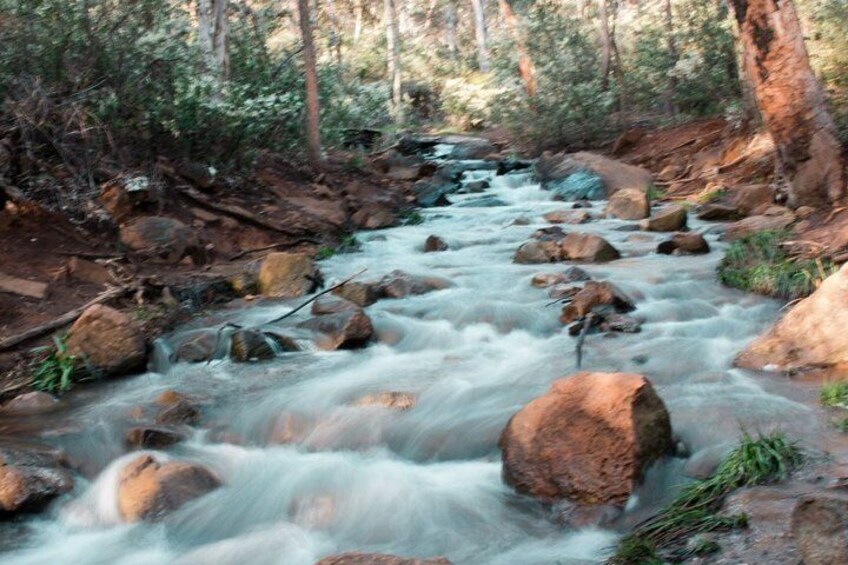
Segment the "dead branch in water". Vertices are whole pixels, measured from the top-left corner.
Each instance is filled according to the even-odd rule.
[[[4,351],[24,342],[71,323],[75,321],[84,311],[90,307],[121,295],[125,293],[127,289],[124,287],[116,287],[102,293],[92,300],[85,304],[51,321],[20,333],[0,340],[0,351]]]
[[[291,311],[275,319],[260,324],[260,326],[269,325],[283,320],[293,315],[301,310],[321,297],[334,291],[344,286],[360,276],[368,270],[364,269],[359,272],[339,283],[318,293]]]
[[[582,363],[582,349],[586,336],[594,323],[596,315],[592,312],[589,312],[584,318],[582,327],[576,343],[576,358],[577,362],[576,365],[578,370],[581,369]]]

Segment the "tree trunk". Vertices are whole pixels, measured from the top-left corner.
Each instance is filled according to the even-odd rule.
[[[309,0],[298,0],[299,22],[303,43],[303,56],[305,71],[306,105],[307,109],[306,118],[307,154],[309,162],[313,169],[320,169],[323,161],[320,137],[320,111],[316,59]]]
[[[401,125],[403,121],[401,64],[401,49],[396,4],[396,0],[384,0],[387,49],[388,75],[391,82],[391,89],[392,113],[396,124]]]
[[[609,76],[611,67],[612,51],[611,39],[608,15],[607,6],[607,0],[599,0],[600,37],[601,47],[600,70],[601,90],[605,92],[609,87]]]
[[[447,0],[445,8],[445,43],[452,58],[456,58],[458,49],[457,46],[457,14],[455,0]]]
[[[517,18],[508,0],[499,0],[499,5],[504,22],[512,36],[518,53],[518,71],[526,93],[529,98],[535,97],[537,89],[537,85],[535,75],[535,67],[523,37],[522,32],[519,28]]]
[[[489,72],[490,68],[489,53],[487,43],[487,34],[485,16],[485,7],[484,0],[471,0],[474,14],[475,26],[475,34],[478,50],[478,67],[481,72]]]
[[[335,56],[337,64],[341,67],[342,61],[342,37],[341,28],[336,9],[335,0],[326,0],[325,3],[330,26],[329,35],[329,47],[331,51]]]
[[[818,206],[840,202],[845,196],[845,174],[841,148],[833,121],[827,111],[823,92],[811,68],[795,7],[791,0],[729,0],[741,30],[746,71],[750,78],[756,101],[765,125],[774,140],[790,206]]]
[[[198,0],[197,9],[199,44],[205,60],[207,72],[211,74],[216,84],[215,98],[220,101],[223,89],[230,76],[229,44],[229,29],[227,13],[228,0]]]
[[[678,59],[678,55],[674,30],[674,24],[672,6],[671,0],[664,0],[664,20],[667,44],[667,52],[669,60],[669,73],[667,86],[664,95],[665,111],[670,115],[675,115],[677,111],[674,101],[674,96],[677,89],[677,80],[673,71]]]
[[[358,44],[361,38],[363,21],[363,15],[364,9],[363,4],[363,0],[354,0],[354,15],[355,19],[353,35],[353,43]]]

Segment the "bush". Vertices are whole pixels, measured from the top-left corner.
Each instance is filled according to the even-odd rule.
[[[848,382],[840,381],[823,384],[820,390],[820,401],[822,405],[829,407],[840,407],[848,409]]]
[[[71,389],[75,379],[79,376],[81,367],[80,359],[68,353],[64,339],[55,337],[53,347],[45,347],[37,349],[36,353],[41,354],[40,359],[34,364],[31,384],[34,389],[52,393],[64,393]]]
[[[797,260],[789,257],[780,245],[789,237],[789,232],[769,230],[750,234],[732,243],[718,267],[718,281],[728,286],[742,290],[781,298],[792,299],[808,296],[817,288],[822,280],[836,271],[836,267],[832,262],[825,260]]]

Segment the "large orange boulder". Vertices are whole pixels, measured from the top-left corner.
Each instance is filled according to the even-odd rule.
[[[311,257],[305,254],[280,252],[269,254],[263,261],[260,268],[258,283],[260,292],[265,295],[277,298],[294,298],[302,296],[311,292],[316,288],[319,275],[318,270]]]
[[[749,368],[766,368],[784,370],[792,370],[814,367],[843,365],[848,363],[848,264],[827,278],[813,294],[797,304],[763,335],[746,347],[736,360],[738,366]]]
[[[106,305],[95,305],[88,308],[70,328],[67,343],[68,352],[83,358],[88,365],[108,374],[121,374],[138,368],[144,363],[146,351],[145,340],[139,327],[128,315]]]
[[[647,379],[639,374],[582,372],[554,382],[549,392],[529,403],[511,418],[501,436],[499,444],[502,451],[504,481],[520,493],[532,495],[547,503],[566,500],[585,505],[624,505],[634,489],[642,480],[648,466],[671,452],[673,446],[669,416],[663,403]]]
[[[639,220],[650,217],[650,202],[646,192],[637,188],[625,188],[614,193],[609,199],[606,210],[607,214],[615,218],[626,220]]]

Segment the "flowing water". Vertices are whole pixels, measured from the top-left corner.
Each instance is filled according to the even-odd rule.
[[[493,178],[488,193],[453,196],[454,206],[424,210],[424,224],[359,234],[362,250],[323,261],[320,267],[331,282],[367,268],[364,279],[377,278],[395,269],[450,279],[452,288],[406,299],[381,301],[368,308],[381,341],[361,351],[288,353],[266,363],[177,364],[162,371],[79,390],[46,439],[65,448],[82,471],[74,492],[25,524],[28,536],[0,559],[10,563],[112,563],[129,564],[186,563],[310,565],[325,555],[353,550],[423,557],[442,555],[459,564],[560,564],[601,562],[621,533],[597,528],[569,529],[533,500],[516,495],[502,483],[498,438],[509,417],[528,401],[546,391],[552,380],[575,371],[575,339],[567,335],[545,290],[530,287],[533,273],[563,271],[565,265],[516,265],[511,260],[515,249],[545,223],[541,215],[571,205],[555,202],[525,173],[493,177],[493,172],[475,171],[468,178]],[[707,256],[671,257],[652,252],[666,236],[623,230],[628,223],[605,218],[572,229],[603,235],[624,254],[617,262],[583,266],[595,280],[611,280],[638,302],[635,314],[645,320],[641,334],[587,337],[583,369],[639,372],[649,376],[669,409],[675,434],[695,459],[715,457],[737,438],[741,428],[764,430],[790,421],[797,428],[817,425],[811,410],[774,392],[766,378],[731,368],[733,355],[777,316],[778,303],[726,289],[715,283],[714,269],[724,250],[713,225],[690,222],[691,227],[706,232],[714,251]],[[185,442],[156,456],[201,462],[220,476],[225,486],[187,505],[159,524],[122,524],[116,505],[117,472],[135,454],[125,455],[122,423],[131,407],[146,403],[168,388],[200,398],[207,427]],[[685,458],[657,464],[629,504],[625,520],[663,502],[684,479]],[[357,398],[389,390],[418,394],[417,405],[406,411],[351,405]],[[299,302],[266,304],[221,315],[231,322],[253,324],[279,316]],[[432,233],[448,241],[449,252],[422,253],[423,241]],[[294,421],[305,428],[297,445],[274,442]],[[514,225],[519,217],[530,219],[530,225]]]

